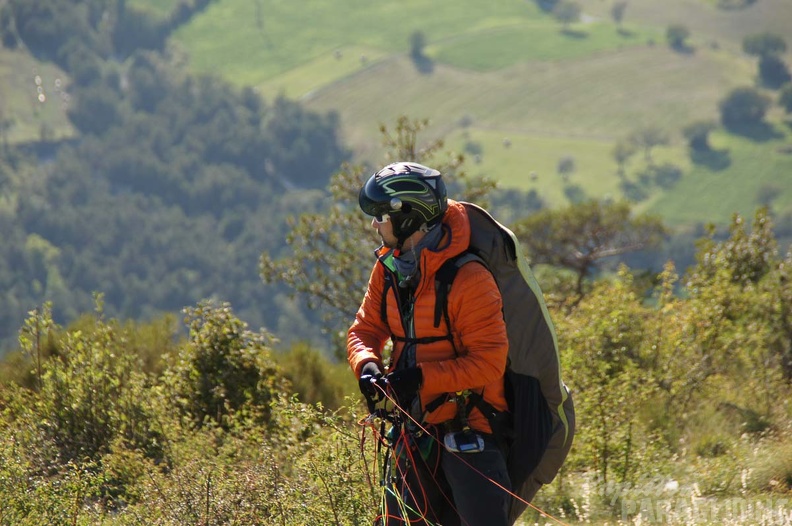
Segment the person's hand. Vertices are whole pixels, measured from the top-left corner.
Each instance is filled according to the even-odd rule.
[[[359,389],[366,399],[367,405],[370,413],[374,412],[376,403],[380,401],[383,397],[382,391],[377,387],[376,382],[382,378],[382,373],[378,365],[374,362],[367,362],[363,367],[359,379]]]
[[[392,390],[400,403],[404,403],[413,398],[421,386],[423,380],[422,371],[419,367],[411,367],[392,372],[385,377],[385,380]]]

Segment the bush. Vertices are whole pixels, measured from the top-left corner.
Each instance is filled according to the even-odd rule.
[[[270,354],[271,335],[264,332],[254,333],[247,330],[246,324],[234,316],[230,306],[227,302],[216,306],[208,302],[202,302],[195,308],[186,308],[186,322],[189,328],[189,342],[181,349],[172,366],[166,373],[174,406],[180,409],[196,426],[217,425],[224,429],[232,427],[238,418],[251,418],[253,422],[267,423],[270,416],[270,403],[276,394],[287,390],[287,384]]]
[[[151,458],[161,459],[163,454],[161,433],[157,431],[149,396],[145,396],[147,379],[141,371],[141,364],[134,354],[127,352],[125,340],[117,322],[105,322],[102,318],[102,298],[97,298],[97,316],[93,327],[66,333],[60,338],[59,353],[42,362],[37,401],[32,410],[38,419],[43,436],[54,444],[58,452],[58,462],[81,461],[97,461],[109,451],[112,443],[119,439],[133,449],[138,449]],[[48,307],[28,318],[20,339],[23,350],[32,355],[41,355],[36,347],[42,339],[39,333],[46,335],[55,329]]]
[[[278,362],[282,369],[284,377],[289,380],[293,390],[302,402],[310,404],[319,404],[323,407],[332,410],[337,410],[342,406],[345,395],[358,393],[357,384],[351,371],[346,363],[332,363],[320,352],[305,343],[297,343],[292,345],[288,352],[276,356]]]

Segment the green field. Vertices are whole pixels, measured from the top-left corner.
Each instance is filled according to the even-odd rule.
[[[727,155],[731,160],[731,166],[721,171],[711,169],[704,165],[695,165],[671,192],[657,195],[647,208],[665,218],[671,224],[683,225],[706,220],[721,224],[727,223],[736,211],[749,219],[760,204],[758,195],[765,186],[777,190],[771,209],[778,214],[792,212],[792,151],[788,148],[792,141],[787,127],[785,131],[779,127],[779,132],[787,131],[785,137],[760,143],[745,138],[722,134],[715,134],[712,141],[714,149]]]

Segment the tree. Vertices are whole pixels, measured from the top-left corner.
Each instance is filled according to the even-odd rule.
[[[792,77],[786,64],[783,59],[776,55],[765,55],[760,58],[759,65],[759,76],[762,83],[766,88],[776,89],[791,81]]]
[[[581,12],[581,8],[578,3],[570,0],[562,0],[553,7],[553,15],[562,25],[566,30],[569,24],[576,22],[579,20]]]
[[[6,153],[8,152],[9,146],[8,138],[10,130],[14,127],[15,123],[15,119],[11,117],[7,117],[2,109],[0,109],[0,140],[2,143],[3,148]]]
[[[621,27],[624,16],[624,14],[628,4],[628,2],[624,0],[619,0],[621,1],[617,1],[612,5],[610,13],[612,18],[617,25]]]
[[[515,224],[513,230],[524,246],[533,264],[541,263],[564,267],[577,273],[576,291],[579,298],[584,296],[584,281],[603,258],[621,255],[659,244],[666,232],[659,219],[648,215],[633,217],[629,203],[604,203],[594,200],[558,210],[543,210]]]
[[[622,266],[616,279],[598,282],[590,294],[565,316],[560,317],[557,330],[562,332],[566,348],[576,350],[563,356],[565,370],[572,371],[576,380],[574,386],[581,399],[577,412],[587,415],[587,424],[575,438],[575,455],[584,456],[586,463],[603,483],[614,481],[624,484],[633,479],[645,450],[652,447],[655,441],[645,439],[647,425],[639,415],[646,413],[641,409],[654,402],[657,385],[653,378],[656,369],[650,366],[650,347],[646,342],[652,335],[649,325],[651,318],[635,290],[632,275]]]
[[[0,7],[0,41],[5,48],[14,49],[18,46],[18,38],[14,24],[14,20],[13,9],[7,4]]]
[[[425,74],[431,73],[433,69],[433,64],[430,58],[424,53],[426,44],[426,39],[425,34],[421,31],[414,31],[410,36],[410,56],[418,71]]]
[[[778,102],[782,108],[784,108],[785,112],[789,114],[792,113],[792,83],[788,83],[780,90]]]
[[[667,41],[670,47],[676,50],[682,50],[686,49],[686,40],[690,35],[690,31],[685,25],[679,24],[672,24],[667,27],[666,36]]]
[[[683,175],[682,169],[672,163],[664,163],[658,166],[651,166],[647,168],[643,175],[647,176],[649,181],[662,188],[669,189],[675,185]]]
[[[618,166],[618,174],[621,178],[625,176],[625,164],[635,152],[635,145],[628,141],[619,141],[614,146],[611,153]]]
[[[766,113],[770,105],[770,99],[757,90],[750,87],[739,87],[734,89],[719,103],[719,107],[721,114],[721,121],[726,128],[733,129],[738,129],[745,126],[750,126],[762,123]]]
[[[424,52],[426,44],[426,38],[424,32],[417,30],[410,34],[410,55],[414,60],[421,59],[425,57]]]
[[[696,121],[684,127],[682,131],[683,135],[688,141],[689,146],[692,150],[701,152],[710,150],[709,139],[709,133],[716,128],[717,124],[713,121]]]
[[[81,89],[76,98],[76,102],[67,112],[69,118],[72,123],[81,133],[91,135],[100,135],[106,132],[112,127],[120,123],[122,118],[122,102],[116,94],[105,87],[97,86]]]
[[[655,126],[647,126],[636,130],[631,133],[629,140],[635,147],[643,149],[644,153],[644,157],[647,163],[652,164],[653,160],[651,154],[651,150],[655,147],[669,144],[670,139],[667,133],[663,130]]]
[[[119,11],[117,20],[112,33],[112,38],[116,53],[124,57],[131,55],[136,49],[163,50],[168,34],[168,27],[167,22],[161,21],[147,11],[131,6],[127,6]]]
[[[566,154],[560,158],[557,164],[557,171],[564,181],[568,181],[569,177],[576,170],[576,165],[574,156]]]
[[[60,2],[56,0],[42,0],[36,1],[14,0],[8,4],[12,7],[14,15],[14,23],[18,35],[32,53],[39,57],[58,61],[58,51],[72,38],[78,38],[91,49],[96,47],[95,33],[91,29],[82,10],[73,8],[70,2]]]
[[[785,40],[780,36],[774,33],[768,32],[754,34],[748,35],[743,39],[742,46],[744,52],[750,55],[761,57],[784,54],[786,52],[787,46]]]
[[[757,196],[756,200],[760,205],[769,209],[772,207],[772,203],[783,193],[783,188],[776,184],[769,183],[761,186],[757,191]]]

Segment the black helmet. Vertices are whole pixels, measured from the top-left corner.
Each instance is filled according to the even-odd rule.
[[[439,171],[414,162],[397,162],[388,165],[372,175],[361,189],[359,195],[359,205],[366,214],[373,216],[389,215],[393,226],[393,232],[400,244],[425,224],[430,228],[440,222],[447,208],[447,192]]]

